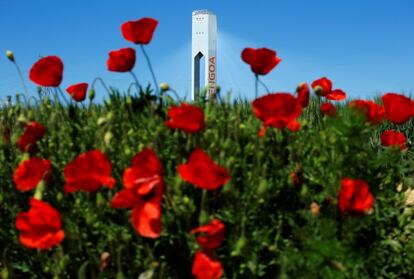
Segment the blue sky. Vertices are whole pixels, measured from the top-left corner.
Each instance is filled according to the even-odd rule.
[[[244,47],[266,47],[274,49],[283,60],[270,74],[262,79],[275,92],[292,92],[299,82],[310,82],[325,75],[333,81],[335,88],[341,88],[352,97],[369,97],[380,93],[395,92],[414,93],[414,0],[312,0],[294,0],[290,1],[268,0],[253,1],[215,0],[181,0],[177,1],[155,0],[148,1],[138,0],[109,1],[85,0],[58,1],[44,0],[30,1],[16,0],[10,1],[0,0],[1,5],[0,14],[1,37],[0,42],[0,98],[23,91],[13,65],[3,55],[7,49],[13,50],[26,78],[31,65],[41,56],[54,55],[61,57],[65,65],[63,88],[78,82],[90,82],[99,75],[109,84],[124,91],[132,80],[129,74],[111,73],[106,70],[107,53],[111,50],[134,45],[124,40],[120,32],[120,25],[127,20],[134,20],[144,17],[155,17],[160,23],[153,40],[147,49],[152,59],[159,81],[166,81],[182,95],[190,94],[191,42],[191,11],[198,9],[208,9],[217,14],[219,31],[218,46],[218,82],[225,91],[232,89],[234,96],[253,97],[253,77],[248,66],[241,61],[240,53]],[[135,72],[143,84],[150,79],[142,53],[138,52]],[[35,85],[27,80],[30,90],[34,95]],[[104,91],[97,89],[99,97],[104,97]]]

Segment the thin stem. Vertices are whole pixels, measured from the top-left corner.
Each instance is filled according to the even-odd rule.
[[[255,98],[259,97],[258,96],[258,88],[259,78],[257,74],[255,76]]]
[[[199,219],[199,223],[200,227],[204,223],[206,222],[207,212],[206,206],[207,200],[207,190],[203,190],[201,199]]]
[[[66,104],[66,105],[70,106],[70,104],[68,100],[60,87],[56,87],[58,92],[59,92],[64,100],[64,101]]]
[[[265,85],[265,83],[258,78],[259,83],[264,87],[268,94],[269,92],[270,94],[270,92],[269,88]]]
[[[158,98],[160,95],[159,90],[158,83],[156,79],[152,65],[148,55],[147,54],[145,49],[143,45],[141,45],[141,49],[147,61],[149,69],[151,73],[154,83],[154,84]]]
[[[13,62],[13,63],[15,66],[17,71],[22,84],[24,89],[25,99],[28,103],[29,107],[30,105],[30,100],[28,90],[24,80],[22,72],[20,68],[16,62]]]
[[[168,90],[173,93],[173,94],[179,103],[181,100],[181,99],[178,95],[178,93],[173,89]]]
[[[104,81],[103,80],[102,78],[98,77],[94,79],[92,83],[91,88],[94,89],[95,84],[98,80],[107,92],[109,95],[111,92]]]
[[[128,72],[132,75],[136,85],[138,93],[140,93],[141,86],[139,82],[137,77],[133,71],[130,71]]]

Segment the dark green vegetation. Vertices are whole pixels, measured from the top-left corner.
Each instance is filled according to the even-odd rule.
[[[269,129],[261,140],[257,135],[262,123],[253,115],[250,102],[216,102],[198,103],[205,111],[207,126],[203,133],[192,135],[170,130],[163,124],[171,99],[161,107],[146,94],[135,97],[126,97],[114,92],[103,104],[66,108],[44,99],[31,108],[22,105],[4,106],[0,112],[1,137],[0,146],[0,275],[5,278],[115,278],[137,278],[142,272],[153,271],[153,278],[191,278],[191,268],[194,252],[199,249],[190,230],[214,217],[221,219],[226,225],[225,242],[216,252],[224,267],[224,278],[412,278],[414,274],[413,208],[406,204],[405,190],[414,188],[412,150],[402,153],[397,149],[387,149],[380,146],[378,136],[388,123],[375,127],[365,124],[362,116],[351,113],[347,107],[341,108],[336,118],[324,118],[320,115],[315,100],[303,113],[301,131],[294,133]],[[38,122],[47,127],[47,133],[39,144],[40,151],[37,156],[52,160],[52,176],[42,198],[61,213],[66,236],[61,245],[48,251],[29,250],[19,244],[15,221],[16,213],[27,210],[31,192],[22,194],[16,190],[11,176],[23,156],[14,143],[23,130],[18,121],[21,116]],[[129,210],[110,209],[109,201],[122,186],[122,174],[133,156],[144,147],[154,147],[163,164],[166,189],[163,205],[163,235],[155,240],[140,238],[129,222]],[[64,179],[62,172],[67,163],[81,153],[93,149],[100,149],[109,157],[117,183],[113,190],[104,188],[97,193],[77,193],[65,195],[63,191]],[[207,193],[207,208],[210,216],[200,216],[201,190],[182,181],[175,168],[185,161],[196,146],[205,150],[216,162],[230,171],[232,178],[228,184],[216,191]],[[359,178],[367,181],[376,199],[373,214],[359,217],[341,216],[337,209],[337,194],[340,182],[343,177]],[[409,140],[413,138],[413,125],[409,123],[398,129],[404,132]],[[289,174],[297,170],[300,163],[302,168],[298,174],[301,184],[294,186]],[[110,254],[107,267],[100,270],[101,256],[105,251]],[[312,213],[310,208],[313,202],[321,207]]]

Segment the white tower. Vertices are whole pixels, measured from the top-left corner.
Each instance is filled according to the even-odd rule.
[[[204,80],[205,82],[204,86],[208,89],[208,96],[214,95],[216,92],[217,64],[216,50],[217,48],[217,22],[216,15],[206,10],[199,10],[192,13],[192,100],[194,101],[198,96],[200,92],[200,61],[202,57],[204,57],[205,65],[205,76]]]

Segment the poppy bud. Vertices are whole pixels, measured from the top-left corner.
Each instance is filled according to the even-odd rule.
[[[310,205],[311,214],[315,217],[317,217],[319,215],[320,211],[320,207],[316,202],[312,202],[311,207]]]
[[[108,120],[104,117],[100,117],[99,119],[98,117],[97,123],[99,126],[103,126],[107,121]]]
[[[161,92],[165,92],[171,89],[170,88],[170,87],[168,83],[162,82],[164,83],[160,83],[159,87],[160,87]]]
[[[128,156],[132,155],[133,152],[132,151],[130,148],[126,148],[124,151],[124,153],[127,157]]]
[[[89,96],[88,96],[90,101],[92,101],[95,97],[95,90],[93,89],[92,88],[89,92]]]
[[[42,200],[42,196],[45,189],[45,184],[44,180],[41,180],[37,186],[35,191],[34,198],[38,200]]]
[[[7,58],[12,62],[14,63],[15,61],[14,53],[12,51],[8,50],[7,49],[6,54]]]
[[[64,197],[64,195],[60,192],[58,192],[56,196],[57,201],[59,202],[63,201]]]
[[[190,202],[190,200],[188,196],[184,196],[182,199],[182,203],[185,204],[189,204]]]
[[[408,189],[405,193],[405,205],[408,206],[413,206],[414,204],[414,190],[412,189]]]
[[[21,114],[22,115],[19,115],[17,120],[19,123],[20,124],[24,126],[26,126],[29,122],[29,121],[25,116]]]
[[[113,137],[113,134],[109,131],[105,133],[104,137],[104,141],[106,145],[109,145]]]
[[[259,184],[258,190],[257,190],[259,195],[263,194],[267,192],[267,181],[265,180],[261,180]]]
[[[113,112],[112,111],[107,114],[107,119],[110,120],[113,118]]]
[[[126,98],[126,104],[131,105],[132,103],[132,98],[129,94]]]
[[[99,191],[96,196],[96,204],[98,208],[102,208],[105,204],[106,203],[105,199],[101,193]]]

